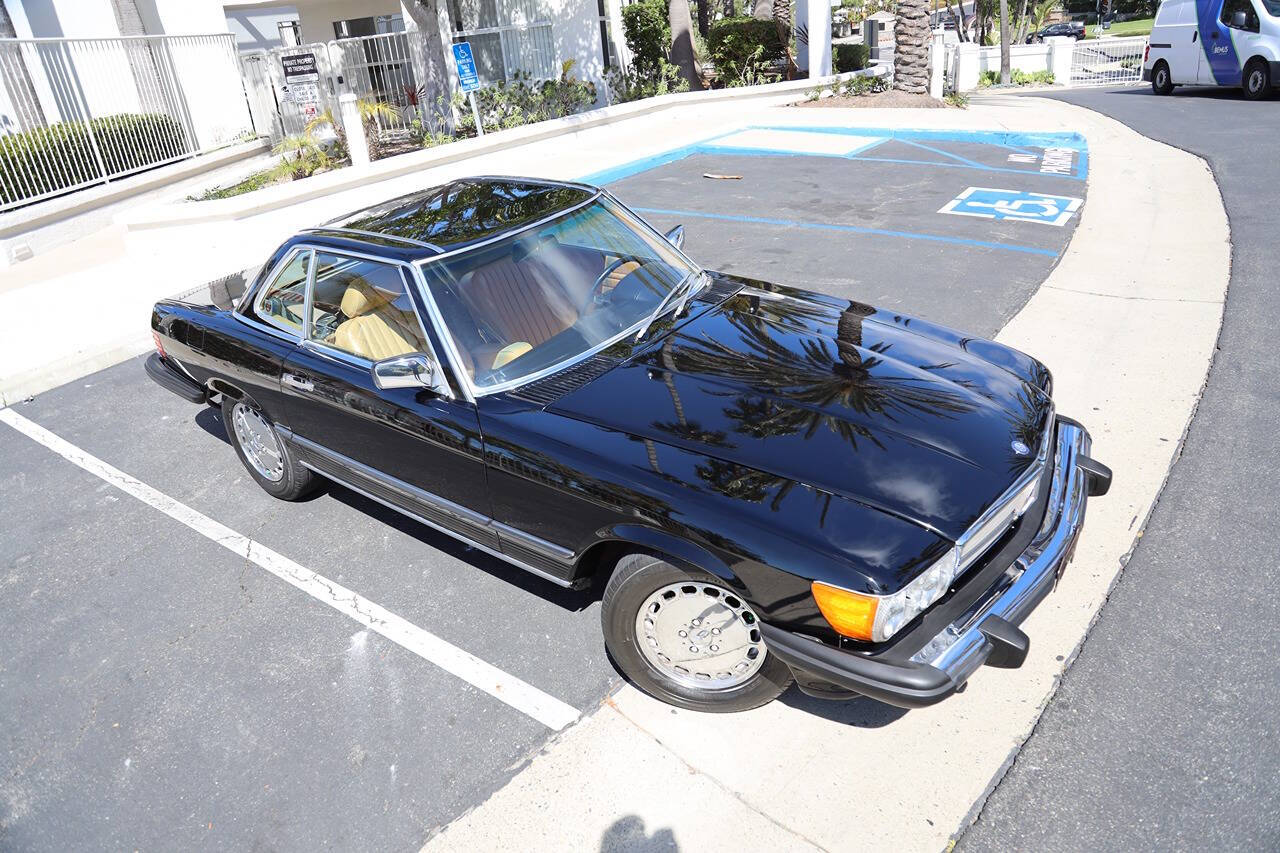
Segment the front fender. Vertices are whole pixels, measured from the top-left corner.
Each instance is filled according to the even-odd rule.
[[[715,575],[746,598],[751,599],[750,591],[745,583],[723,558],[704,547],[670,532],[639,524],[620,523],[597,531],[598,541],[636,546],[640,549],[658,552],[683,564],[681,568],[702,570]]]

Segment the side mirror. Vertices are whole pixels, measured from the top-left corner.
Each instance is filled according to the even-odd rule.
[[[678,249],[682,248],[684,241],[684,230],[683,225],[677,225],[665,234],[666,240]]]
[[[420,353],[412,353],[382,360],[373,364],[371,370],[374,383],[379,389],[414,388],[424,389],[445,395],[449,394],[448,387],[438,365],[427,355]]]
[[[1231,27],[1238,29],[1244,29],[1247,25],[1247,16],[1245,11],[1241,10],[1233,11]]]

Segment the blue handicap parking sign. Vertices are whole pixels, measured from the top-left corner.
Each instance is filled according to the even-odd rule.
[[[1000,220],[1017,220],[1059,226],[1064,225],[1082,204],[1082,199],[1015,190],[969,187],[954,199],[946,204],[939,212]]]
[[[469,42],[460,42],[452,45],[453,52],[462,92],[467,93],[481,88],[479,82],[472,50]]]

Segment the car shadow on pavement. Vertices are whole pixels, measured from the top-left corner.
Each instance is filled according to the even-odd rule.
[[[896,707],[866,697],[838,700],[822,699],[809,696],[793,685],[777,700],[790,707],[829,721],[859,728],[875,729],[889,725],[907,714],[907,709]]]

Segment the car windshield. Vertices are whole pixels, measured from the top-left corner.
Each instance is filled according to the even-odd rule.
[[[482,390],[508,386],[575,358],[641,327],[671,290],[701,272],[671,245],[617,203],[602,196],[586,205],[505,237],[422,265],[428,287],[461,362],[476,388]]]
[[[1262,4],[1267,14],[1273,17],[1280,17],[1280,0],[1262,0]]]

